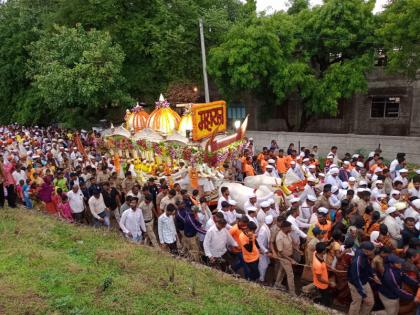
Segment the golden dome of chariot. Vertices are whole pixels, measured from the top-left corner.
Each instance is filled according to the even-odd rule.
[[[182,135],[186,137],[187,137],[188,132],[192,131],[193,127],[192,115],[191,110],[191,105],[189,105],[186,110],[186,111],[181,118],[181,120],[178,128],[178,132]]]
[[[178,113],[171,109],[168,102],[163,98],[162,93],[158,102],[156,102],[156,108],[149,116],[147,123],[147,127],[155,131],[163,134],[168,135],[172,134],[178,127],[180,123],[181,119]]]
[[[148,112],[144,111],[143,107],[137,104],[131,111],[129,110],[126,111],[125,122],[126,120],[126,128],[129,130],[134,130],[134,132],[138,132],[147,127],[147,121],[149,117]]]

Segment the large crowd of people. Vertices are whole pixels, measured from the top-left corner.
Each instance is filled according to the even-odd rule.
[[[238,206],[238,201],[231,198],[228,187],[222,187],[216,204],[212,206],[203,190],[190,190],[164,176],[160,178],[150,177],[142,183],[128,161],[118,161],[124,169],[118,173],[116,162],[109,154],[99,150],[100,134],[83,130],[77,133],[59,128],[27,127],[13,125],[0,127],[0,206],[4,206],[6,200],[9,207],[35,208],[74,224],[85,224],[117,230],[132,242],[148,245],[207,264],[226,272],[235,273],[249,280],[287,290],[291,295],[302,293],[314,298],[316,302],[327,306],[340,305],[349,309],[349,314],[369,314],[374,309],[383,314],[414,314],[420,301],[418,286],[420,282],[419,224],[420,196],[420,170],[408,169],[404,153],[396,153],[396,159],[388,163],[382,158],[380,148],[365,157],[360,154],[339,154],[335,145],[325,157],[319,156],[317,146],[297,148],[292,144],[284,151],[274,140],[258,153],[252,139],[247,139],[243,151],[234,159],[223,164],[225,180],[241,182],[247,177],[260,174],[281,179],[294,178],[304,183],[289,195],[280,192],[283,202],[278,203],[273,199],[260,201],[255,194],[251,195],[242,210]]]

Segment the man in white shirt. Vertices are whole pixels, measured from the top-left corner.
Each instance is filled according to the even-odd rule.
[[[292,230],[290,234],[291,237],[295,246],[297,246],[294,248],[299,248],[300,244],[300,238],[302,238],[306,239],[307,235],[300,229],[302,228],[306,228],[306,229],[310,227],[310,224],[304,223],[295,219],[299,216],[299,211],[298,207],[293,207],[289,210],[291,214],[287,217],[287,221],[291,223],[292,225]]]
[[[300,165],[298,165],[295,161],[291,161],[290,163],[290,167],[286,174],[286,178],[289,173],[289,176],[296,176],[301,180],[305,179],[304,178],[304,175],[301,169]]]
[[[280,211],[279,210],[277,206],[276,208],[276,204],[274,198],[271,198],[267,200],[270,204],[270,208],[267,214],[272,216],[274,220],[280,215]]]
[[[357,182],[359,182],[361,177],[361,170],[362,170],[364,166],[362,162],[358,161],[355,166],[350,173],[352,175],[350,176],[355,178]]]
[[[329,171],[329,175],[326,178],[326,182],[327,184],[331,184],[333,186],[337,186],[338,188],[342,187],[341,182],[341,181],[338,176],[339,174],[339,169],[337,168],[333,168]]]
[[[228,202],[230,199],[230,195],[229,188],[227,187],[222,187],[221,190],[221,195],[218,200],[217,206],[217,210],[221,210],[222,208],[222,202],[224,201]]]
[[[302,193],[299,198],[300,198],[300,202],[303,203],[307,198],[310,195],[314,196],[316,199],[316,193],[314,188],[316,184],[317,179],[313,177],[308,177],[307,180],[307,184],[306,184]]]
[[[260,210],[257,212],[257,216],[258,226],[262,226],[263,225],[265,221],[265,217],[267,216],[271,206],[270,202],[268,200],[266,201],[261,202],[260,206]]]
[[[401,194],[401,192],[397,190],[392,190],[390,196],[391,194],[391,197],[389,201],[388,202],[388,206],[391,207],[400,200]]]
[[[404,212],[404,218],[412,217],[413,218],[418,222],[420,218],[420,215],[417,209],[420,209],[420,199],[416,199],[411,202],[411,206],[407,208]]]
[[[273,166],[271,165],[267,165],[266,168],[266,170],[263,175],[271,177],[279,178],[277,174],[277,177],[274,171],[275,170]]]
[[[420,199],[420,174],[419,176],[418,174],[414,176],[413,181],[413,188],[409,189],[408,192],[410,197],[416,197]]]
[[[109,228],[110,228],[110,221],[108,212],[109,210],[105,205],[103,197],[101,193],[97,188],[93,192],[93,196],[91,196],[88,202],[91,213],[94,219],[94,226],[98,228],[101,223]]]
[[[21,165],[17,164],[16,167],[15,171],[13,171],[12,175],[15,181],[16,185],[19,185],[20,181],[23,180],[25,184],[26,182],[27,177],[25,171],[21,170]]]
[[[386,217],[383,223],[387,226],[389,234],[390,235],[395,246],[396,247],[400,244],[398,244],[402,238],[401,231],[401,226],[397,220],[397,217],[399,217],[398,210],[394,207],[389,207],[386,211],[387,216]]]
[[[371,196],[372,200],[376,200],[378,197],[380,195],[386,192],[384,190],[384,185],[382,180],[376,180],[375,182],[375,186],[372,190],[371,192]]]
[[[232,225],[234,225],[236,222],[236,216],[234,220],[230,213],[230,209],[231,205],[227,201],[223,201],[221,205],[222,208],[218,211],[221,213],[222,213],[224,218],[227,223],[227,229],[230,229]]]
[[[249,195],[249,199],[245,202],[244,206],[245,214],[247,214],[247,210],[246,209],[250,207],[254,207],[257,208],[257,197],[255,193],[253,193]]]
[[[72,213],[74,218],[76,222],[81,223],[83,223],[84,213],[85,207],[84,200],[84,196],[78,185],[74,184],[72,188],[67,194],[67,195]]]
[[[398,173],[399,173],[394,180],[395,181],[399,180],[398,181],[402,182],[403,186],[402,187],[403,189],[407,189],[408,185],[408,177],[407,179],[408,174],[408,170],[404,168],[398,171]]]
[[[267,168],[268,166],[272,166],[271,176],[275,178],[280,178],[280,176],[277,170],[276,165],[276,161],[273,159],[269,159],[268,162]],[[269,169],[268,167],[267,170]]]
[[[273,217],[270,215],[265,216],[264,221],[261,226],[258,233],[257,238],[261,255],[260,256],[258,267],[260,274],[260,282],[264,282],[267,269],[270,263],[270,257],[272,256],[270,252],[270,246],[271,232],[270,228],[273,223]]]
[[[337,154],[337,150],[339,149],[335,146],[332,146],[330,151],[327,156],[333,156],[333,163],[337,165],[338,165],[339,162],[342,162],[338,159]]]
[[[402,162],[405,160],[405,153],[397,153],[396,159],[393,160],[390,164],[390,168],[389,168],[391,176],[392,179],[396,177],[398,175],[396,171],[396,167]]]
[[[177,234],[174,221],[174,217],[176,212],[176,206],[170,202],[165,208],[165,212],[158,218],[158,232],[160,244],[161,248],[169,251],[173,254],[178,254],[177,247]]]
[[[144,200],[144,196],[140,190],[138,185],[134,185],[131,190],[127,193],[127,197],[128,196],[136,197],[137,198],[139,203],[143,201]]]
[[[257,212],[258,209],[254,206],[251,205],[247,207],[246,206],[245,211],[247,214],[248,219],[256,224],[257,228],[257,232],[258,231],[258,227]]]
[[[171,204],[175,205],[176,199],[176,191],[173,189],[171,189],[166,196],[164,196],[160,202],[160,210],[163,214],[165,212],[168,205]]]
[[[119,222],[119,226],[127,238],[136,243],[140,243],[144,239],[143,234],[146,235],[147,233],[142,210],[137,207],[138,203],[138,199],[135,197],[133,197],[130,202],[130,208],[124,211]]]
[[[205,236],[203,244],[205,255],[210,259],[210,264],[214,264],[218,262],[222,267],[225,266],[227,259],[223,259],[227,252],[227,248],[239,246],[227,230],[226,227],[227,221],[223,218],[221,218],[208,230]]]
[[[308,224],[313,212],[313,208],[317,199],[315,196],[309,195],[308,195],[306,199],[299,208],[299,215],[296,219],[304,223],[306,223]]]

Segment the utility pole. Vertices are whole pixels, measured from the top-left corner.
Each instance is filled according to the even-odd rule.
[[[205,98],[205,102],[208,103],[210,102],[209,91],[207,74],[206,55],[205,49],[204,34],[203,25],[203,21],[200,17],[199,22],[200,32],[201,48],[202,58],[203,76],[204,80]]]

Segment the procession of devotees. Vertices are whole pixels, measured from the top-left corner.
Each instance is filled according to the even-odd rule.
[[[82,224],[116,231],[132,242],[154,247],[256,282],[282,290],[287,290],[292,296],[304,295],[325,306],[338,306],[352,314],[415,314],[419,304],[420,260],[419,248],[420,170],[409,168],[404,152],[395,152],[395,159],[388,163],[381,155],[381,150],[377,149],[366,156],[343,152],[332,144],[331,151],[325,156],[319,156],[316,144],[298,148],[291,144],[286,148],[280,148],[274,140],[259,152],[251,138],[245,140],[244,148],[237,158],[225,162],[216,169],[226,183],[241,184],[254,178],[275,178],[279,183],[291,178],[301,184],[290,191],[279,188],[267,198],[259,199],[258,189],[231,191],[228,185],[218,185],[212,176],[200,177],[198,189],[191,189],[188,179],[188,163],[181,162],[165,174],[157,173],[145,179],[138,174],[132,160],[123,158],[117,162],[114,157],[98,148],[101,138],[99,132],[73,131],[55,128],[27,127],[15,125],[0,127],[0,206],[21,207],[47,213],[71,224]],[[242,191],[246,191],[245,202],[236,201],[233,195],[240,195]],[[215,190],[218,194],[212,204],[211,195]]]

